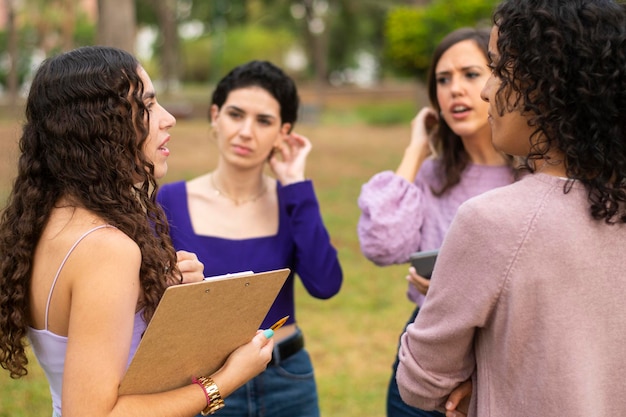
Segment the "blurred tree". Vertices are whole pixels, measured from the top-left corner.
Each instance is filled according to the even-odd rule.
[[[278,58],[277,64],[285,65],[287,56],[296,51],[304,51],[306,56],[307,74],[321,84],[326,84],[332,74],[341,73],[360,66],[359,57],[366,52],[379,68],[385,67],[385,27],[388,12],[402,5],[415,7],[428,2],[428,0],[388,0],[383,2],[375,0],[160,0],[136,0],[138,25],[148,24],[159,28],[159,38],[156,52],[163,75],[179,70],[182,77],[192,73],[195,80],[204,72],[208,73],[211,80],[215,81],[227,71],[225,61],[234,61],[225,55],[242,56],[240,44],[232,45],[232,39],[237,38],[241,42],[240,34],[247,31],[267,34],[271,37],[271,31],[276,31],[276,37],[284,41],[284,32],[293,33],[293,42],[284,46],[283,56]],[[171,25],[184,25],[190,22],[198,22],[204,25],[205,34],[209,37],[209,42],[196,39],[179,40]],[[248,59],[270,57],[276,61],[275,45],[251,41],[245,43],[258,47]],[[192,63],[194,69],[172,67],[174,61],[184,65]],[[204,50],[203,54],[189,57],[180,55],[192,50],[197,52]],[[175,46],[175,41],[194,44],[187,47]],[[238,36],[229,36],[236,30]]]
[[[60,0],[59,4],[62,17],[60,20],[61,24],[60,33],[61,31],[61,46],[63,51],[68,51],[74,48],[74,32],[75,32],[77,16],[76,9],[77,2],[74,0]]]
[[[362,51],[368,51],[374,58],[383,57],[385,16],[390,9],[399,5],[418,4],[428,0],[388,0],[383,2],[375,0],[220,0],[202,1],[183,0],[192,2],[190,18],[204,22],[213,44],[210,61],[214,73],[223,73],[220,68],[227,38],[226,33],[242,26],[259,26],[264,28],[290,31],[297,38],[293,45],[284,51],[285,55],[294,47],[301,47],[305,52],[308,59],[308,74],[313,78],[325,83],[330,74],[357,65],[357,54]],[[256,54],[261,57],[264,52],[261,48]]]
[[[283,53],[294,41],[293,35],[287,31],[267,28],[256,25],[249,26],[238,26],[230,29],[223,34],[223,45],[237,45],[227,48],[227,52],[223,53],[220,46],[216,45],[215,37],[207,35],[183,41],[181,47],[181,57],[183,80],[197,83],[215,82],[231,69],[236,66],[252,59],[264,59],[280,64],[284,58]],[[218,61],[212,57],[218,57]]]
[[[128,51],[134,53],[135,49],[136,23],[136,9],[134,0],[98,0],[98,12],[97,35],[96,40],[98,44],[117,47]]]
[[[179,49],[177,0],[150,0],[156,12],[159,27],[161,36],[161,49],[160,60],[162,88],[164,94],[169,93],[179,82],[179,70],[178,66],[179,58]]]
[[[18,87],[18,68],[17,66],[19,58],[17,33],[15,13],[15,4],[14,0],[5,0],[5,4],[7,37],[7,47],[9,66],[7,77],[7,87],[11,108],[14,108],[17,100]]]
[[[388,0],[383,2],[374,0],[299,0],[290,2],[289,9],[291,16],[296,23],[295,30],[305,40],[304,44],[309,60],[310,69],[318,80],[328,80],[332,73],[340,73],[349,68],[354,68],[359,65],[358,60],[359,55],[364,52],[369,53],[375,61],[383,58],[385,19],[388,11],[401,5],[415,4],[426,0]],[[266,0],[266,3],[277,3],[271,0]]]
[[[204,74],[209,77],[210,81],[215,82],[234,66],[251,59],[266,59],[275,61],[279,65],[283,64],[284,56],[296,40],[285,43],[289,32],[294,33],[296,25],[289,12],[291,0],[214,0],[208,1],[194,0],[191,5],[189,19],[204,23],[207,39],[194,39],[186,42],[190,44],[183,48],[187,51],[195,51],[194,55],[182,57],[185,64],[193,66],[184,70],[196,80]],[[282,47],[283,57],[276,52]],[[198,54],[201,49],[204,54]]]
[[[157,14],[155,9],[153,0],[135,0],[135,9],[137,24],[138,26],[145,25],[149,26],[158,24]]]
[[[23,20],[27,26],[32,26],[36,32],[35,47],[43,51],[46,56],[61,51],[66,51],[75,47],[74,38],[77,18],[76,3],[74,0],[25,0],[20,2],[22,11]]]
[[[378,61],[379,67],[383,68],[384,32],[385,20],[388,12],[396,7],[421,0],[399,0],[382,2],[371,0],[335,0],[329,24],[329,38],[334,39],[341,39],[341,42],[331,42],[329,46],[328,57],[330,72],[342,71],[347,68],[354,68],[358,66],[357,58],[362,51],[368,53]]]
[[[405,7],[401,7],[396,9],[390,13],[387,18],[385,31],[386,35],[386,53],[389,58],[391,66],[399,72],[405,74],[414,74],[423,71],[422,76],[429,63],[431,54],[428,53],[430,47],[426,45],[433,42],[428,41],[429,31],[427,25],[420,23],[424,20],[425,12],[425,8]]]
[[[400,73],[415,75],[420,79],[424,79],[435,47],[446,34],[455,29],[465,26],[482,26],[489,27],[492,12],[499,0],[433,0],[430,4],[416,7],[399,7],[391,11],[388,15],[385,28],[385,36],[387,41],[386,54],[392,67]]]
[[[95,25],[84,10],[80,9],[76,0],[0,0],[4,2],[7,26],[5,31],[0,31],[0,51],[2,62],[6,62],[6,66],[0,64],[0,83],[6,86],[11,99],[16,98],[20,87],[23,83],[27,84],[33,68],[37,66],[43,58],[77,46],[93,44],[95,36]]]
[[[328,35],[327,24],[329,4],[327,0],[302,0],[305,12],[306,29],[305,31],[308,48],[315,80],[317,85],[317,91],[321,94],[323,86],[326,82],[328,74]]]

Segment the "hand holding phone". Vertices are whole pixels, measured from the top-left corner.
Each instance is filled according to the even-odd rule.
[[[436,260],[439,251],[437,248],[436,250],[424,251],[416,252],[410,255],[410,262],[411,264],[419,275],[425,278],[430,279],[433,271]]]

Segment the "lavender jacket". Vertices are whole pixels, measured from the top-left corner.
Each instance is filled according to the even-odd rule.
[[[469,164],[463,173],[460,183],[441,196],[434,196],[432,188],[439,189],[441,185],[438,160],[429,159],[424,162],[413,184],[390,171],[384,171],[373,176],[362,188],[358,201],[361,213],[357,229],[362,252],[369,259],[376,264],[381,266],[408,262],[410,254],[416,251],[430,250],[439,248],[459,206],[467,200],[488,190],[512,183],[514,178],[511,168],[504,166],[490,166]],[[410,284],[407,294],[409,299],[419,305],[423,300],[423,296]]]

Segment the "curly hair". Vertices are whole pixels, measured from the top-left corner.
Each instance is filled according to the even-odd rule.
[[[261,87],[273,96],[280,105],[281,124],[289,123],[293,126],[298,118],[299,99],[296,86],[293,80],[281,69],[270,62],[264,61],[254,60],[234,68],[223,78],[219,82],[212,95],[211,104],[221,108],[224,103],[227,99],[230,92],[237,89],[255,86]]]
[[[138,307],[144,309],[143,316],[149,322],[166,287],[176,272],[176,255],[169,236],[165,216],[154,200],[157,188],[153,165],[141,151],[148,136],[149,113],[142,99],[144,87],[138,72],[140,65],[132,55],[122,50],[106,47],[83,47],[45,60],[38,70],[32,83],[26,105],[26,118],[19,144],[20,152],[17,175],[7,204],[0,220],[0,365],[9,371],[14,379],[26,374],[25,338],[29,324],[29,289],[34,251],[55,203],[62,197],[67,197],[75,204],[91,211],[132,238],[140,248],[142,256],[140,279],[142,294]]]
[[[440,117],[436,134],[437,140],[436,148],[440,156],[441,163],[440,167],[442,180],[441,189],[432,189],[433,195],[440,196],[460,182],[463,172],[471,160],[461,139],[450,127],[444,119]],[[444,53],[453,46],[460,42],[468,40],[473,41],[483,54],[486,60],[488,59],[488,46],[490,30],[483,28],[478,29],[474,28],[464,27],[451,32],[442,39],[434,51],[427,76],[427,87],[430,104],[437,113],[441,113],[441,107],[437,98],[437,84],[436,67]]]
[[[493,65],[494,74],[502,81],[495,97],[499,113],[517,110],[529,116],[529,124],[534,130],[531,140],[531,149],[525,160],[526,168],[533,172],[537,160],[546,159],[549,150],[558,149],[563,155],[568,181],[564,191],[568,192],[574,180],[580,181],[587,188],[591,215],[610,224],[626,222],[626,8],[610,0],[508,0],[497,6],[493,19],[499,34],[497,44],[499,59]]]

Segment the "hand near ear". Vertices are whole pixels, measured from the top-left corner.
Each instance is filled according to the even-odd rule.
[[[273,153],[269,160],[269,164],[277,179],[283,186],[297,182],[304,181],[305,177],[305,173],[306,159],[312,147],[309,139],[296,133],[292,133],[285,136],[283,141],[279,145],[275,146]]]

